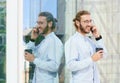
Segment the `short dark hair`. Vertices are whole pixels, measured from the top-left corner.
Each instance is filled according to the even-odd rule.
[[[51,28],[53,31],[56,27],[57,18],[56,20],[50,12],[42,12],[38,15],[41,16],[47,17],[46,18],[47,22],[52,22],[52,26]]]
[[[90,12],[86,11],[87,10],[83,10],[78,12],[73,20],[75,26],[77,29],[77,26],[75,22],[76,21],[81,21],[81,16],[86,15],[90,15]]]

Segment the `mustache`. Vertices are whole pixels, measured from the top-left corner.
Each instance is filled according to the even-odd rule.
[[[88,27],[93,27],[91,26],[85,26]]]

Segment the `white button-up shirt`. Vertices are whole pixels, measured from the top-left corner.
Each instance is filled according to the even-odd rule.
[[[106,53],[106,50],[103,44],[102,39],[99,40],[95,42],[93,41],[89,38],[80,34],[80,33],[77,32],[66,42],[65,47],[65,53],[66,63],[66,67],[71,71],[72,75],[71,83],[100,83],[98,70],[96,66],[95,62],[93,62],[91,57],[95,52],[96,47],[102,47],[104,49],[104,53]],[[105,58],[105,55],[104,56]]]
[[[43,41],[37,46],[35,46],[35,43],[31,42],[30,42],[26,45],[28,49],[29,48],[33,50],[34,57],[35,55],[35,60],[33,62],[36,66],[34,73],[33,82],[31,83],[56,83],[55,80],[58,70],[59,66],[61,62],[61,58],[63,55],[63,45],[62,43],[54,33],[55,32],[51,32],[51,33],[47,35]]]

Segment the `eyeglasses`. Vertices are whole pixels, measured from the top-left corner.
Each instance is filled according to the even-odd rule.
[[[84,21],[80,21],[86,23],[84,24],[93,23],[93,20],[86,20]]]
[[[43,24],[43,22],[39,21],[35,22],[40,25],[41,24]]]

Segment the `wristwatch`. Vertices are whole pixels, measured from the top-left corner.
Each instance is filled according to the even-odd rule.
[[[96,40],[97,41],[103,38],[102,37],[101,34],[99,37],[95,38]]]

